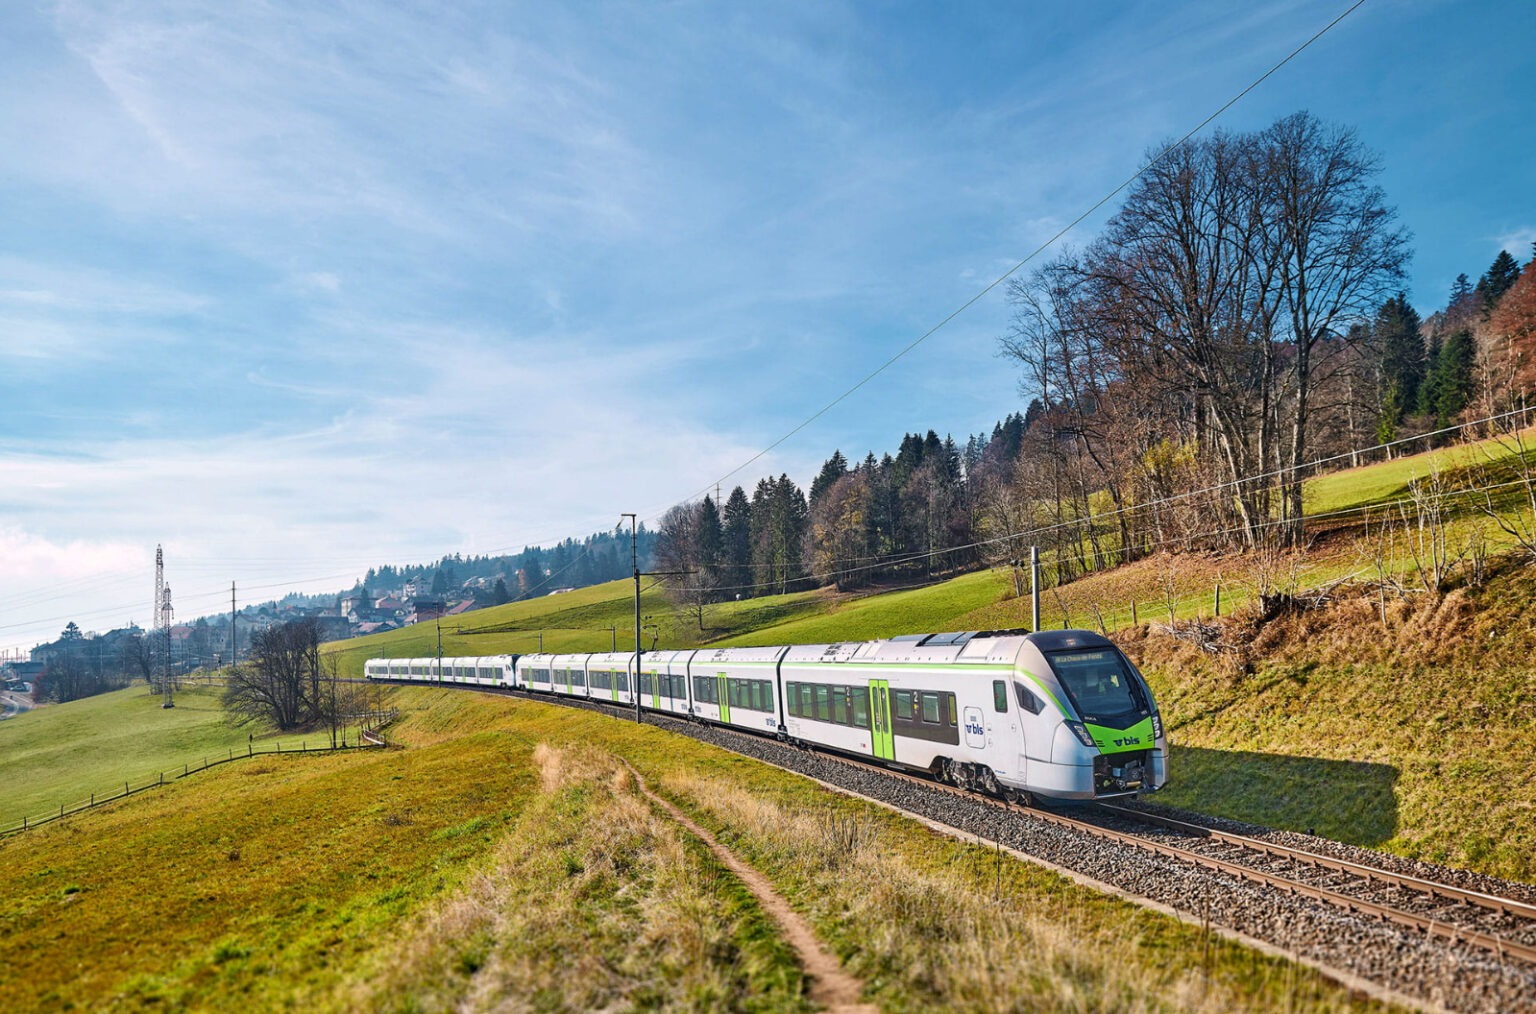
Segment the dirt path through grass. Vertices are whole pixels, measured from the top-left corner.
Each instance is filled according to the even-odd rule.
[[[786,940],[795,950],[808,977],[810,999],[834,1014],[877,1014],[878,1006],[858,1002],[863,986],[862,981],[844,972],[837,957],[822,946],[808,923],[798,915],[763,875],[740,860],[709,833],[669,801],[652,792],[638,772],[625,759],[624,764],[632,773],[641,792],[707,845],[717,858],[748,887],[768,914],[777,922]]]

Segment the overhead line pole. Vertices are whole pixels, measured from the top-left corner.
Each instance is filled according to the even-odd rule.
[[[642,721],[640,697],[639,690],[642,646],[641,617],[641,572],[638,566],[637,531],[637,513],[622,513],[620,519],[627,517],[631,522],[632,550],[632,567],[635,592],[634,597],[635,639],[635,670],[631,688],[635,707],[635,719],[638,724]]]

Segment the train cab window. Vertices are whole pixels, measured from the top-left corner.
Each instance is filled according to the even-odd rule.
[[[941,723],[940,710],[940,701],[938,693],[921,693],[922,721],[936,725]]]
[[[909,691],[896,691],[894,695],[895,701],[895,716],[897,720],[906,721],[915,721],[914,701],[913,700],[914,694]]]
[[[1032,714],[1039,715],[1045,703],[1029,689],[1019,682],[1014,682],[1015,695],[1021,708]]]
[[[1006,681],[1000,680],[993,681],[994,703],[994,710],[999,713],[1006,713],[1008,710],[1008,697]]]
[[[852,700],[852,723],[855,727],[867,729],[870,727],[869,708],[869,691],[867,687],[852,688],[851,694]]]

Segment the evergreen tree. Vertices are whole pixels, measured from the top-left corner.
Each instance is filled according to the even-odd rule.
[[[1382,382],[1382,415],[1386,414],[1387,391],[1391,391],[1396,414],[1390,419],[1394,427],[1400,422],[1407,407],[1415,404],[1426,373],[1425,350],[1421,330],[1422,320],[1401,291],[1395,297],[1386,301],[1378,312],[1372,328],[1373,337],[1381,356]]]
[[[835,450],[833,454],[824,464],[821,470],[812,483],[809,495],[810,502],[813,507],[837,481],[848,473],[848,462],[839,449]]]
[[[1378,444],[1388,444],[1397,439],[1399,423],[1406,412],[1406,403],[1396,380],[1388,380],[1382,394],[1377,423],[1376,436]]]
[[[1486,319],[1501,298],[1520,276],[1521,268],[1514,258],[1506,251],[1501,250],[1491,266],[1478,282],[1475,290],[1481,301],[1482,316]]]
[[[751,567],[752,559],[752,533],[751,506],[743,489],[738,485],[732,491],[725,504],[722,527],[722,553],[724,568],[724,587],[732,589],[729,598],[739,594],[745,597],[752,594],[751,586],[755,584]]]
[[[493,600],[494,604],[499,605],[505,604],[512,600],[507,586],[503,577],[497,576],[493,590]]]
[[[1470,401],[1474,390],[1474,373],[1475,347],[1470,331],[1462,329],[1452,333],[1438,351],[1420,399],[1421,411],[1433,414],[1436,428],[1441,429],[1450,425]]]
[[[712,498],[706,496],[699,508],[696,524],[695,535],[697,546],[697,559],[704,581],[700,583],[712,586],[719,586],[723,559],[723,532],[719,512]]]

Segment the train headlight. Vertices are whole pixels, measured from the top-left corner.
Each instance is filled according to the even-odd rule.
[[[1073,733],[1082,745],[1090,749],[1096,749],[1097,745],[1090,734],[1087,729],[1082,723],[1074,721],[1067,721],[1065,724]]]
[[[1152,716],[1152,729],[1154,739],[1162,739],[1164,734],[1163,724],[1159,713],[1154,712]]]

